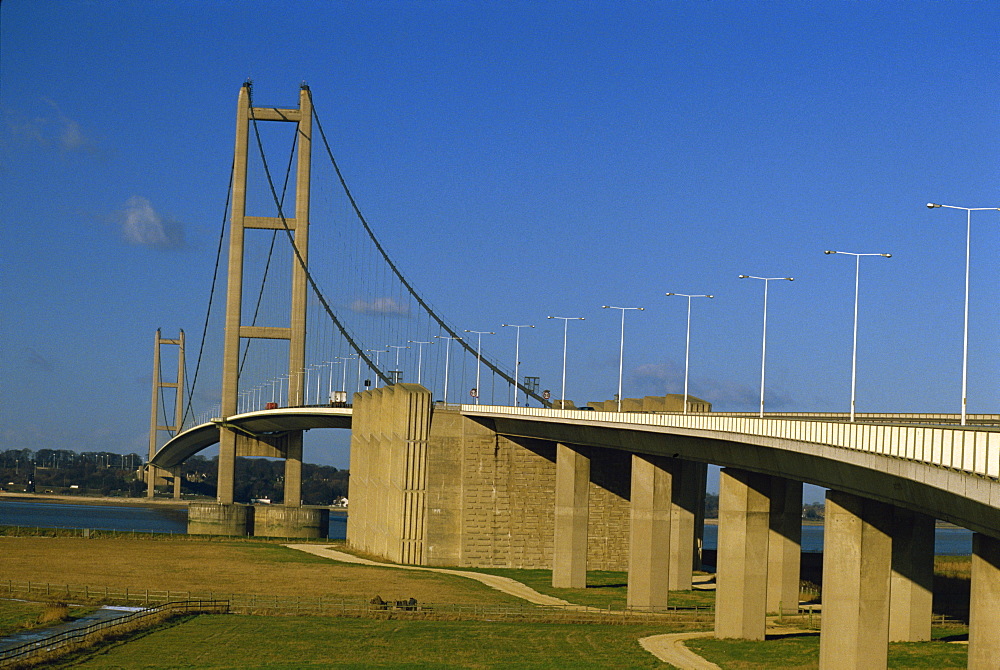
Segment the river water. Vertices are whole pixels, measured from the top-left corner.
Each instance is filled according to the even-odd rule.
[[[185,509],[168,507],[114,505],[89,505],[0,499],[0,525],[53,528],[83,528],[107,530],[182,534],[186,532],[187,513]],[[971,555],[972,532],[964,528],[940,527],[935,530],[935,554],[940,555]],[[802,552],[821,552],[823,547],[823,526],[805,525],[802,529]],[[331,513],[328,539],[346,539],[346,516],[338,512]],[[705,549],[715,549],[717,545],[717,525],[705,525],[704,543]]]
[[[0,499],[0,525],[47,528],[69,528],[182,534],[186,533],[187,513],[185,508],[161,506],[148,506],[69,504],[49,502]],[[329,539],[346,539],[346,516],[334,511],[330,517]]]

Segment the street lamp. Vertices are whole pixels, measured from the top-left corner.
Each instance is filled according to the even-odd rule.
[[[961,425],[966,425],[968,353],[968,326],[969,304],[969,279],[970,257],[971,223],[971,211],[1000,211],[1000,208],[969,208],[957,206],[928,203],[927,208],[946,208],[963,210],[967,212],[966,258],[965,275],[964,324],[963,348],[962,391],[961,414]]]
[[[882,254],[878,253],[856,253],[840,251],[826,250],[824,254],[839,254],[853,256],[856,258],[855,294],[854,309],[853,336],[852,370],[851,379],[851,395],[850,418],[851,423],[855,421],[856,377],[857,343],[858,309],[860,257],[865,256],[874,256],[887,258],[891,258],[891,254],[887,253]]]
[[[764,282],[763,321],[761,377],[760,406],[760,418],[764,418],[764,401],[765,379],[766,343],[767,321],[767,308],[768,286],[770,281],[775,280],[783,280],[794,281],[793,277],[761,277],[742,275],[738,275],[740,279],[750,278],[760,280]]]
[[[683,407],[683,414],[688,414],[688,394],[690,335],[691,311],[691,298],[714,298],[714,296],[706,294],[698,295],[681,294],[668,292],[664,295],[671,296],[687,297],[687,322],[685,360],[684,400]]]
[[[342,386],[341,390],[344,394],[344,399],[346,403],[346,384],[347,366],[347,362],[356,358],[355,356],[351,355],[342,357],[338,356],[334,358],[336,358],[343,361],[343,369]]]
[[[444,384],[444,404],[448,405],[448,393],[449,371],[450,345],[450,340],[461,340],[461,337],[456,337],[435,335],[434,337],[449,340],[446,344],[446,362]]]
[[[566,409],[565,398],[566,372],[568,320],[585,320],[585,317],[568,317],[548,316],[547,319],[560,319],[564,321],[564,339],[563,354],[562,377],[562,382],[560,400],[560,409]]]
[[[534,328],[534,325],[501,324],[502,327],[514,327],[516,331],[515,361],[513,393],[513,406],[517,407],[517,401],[519,361],[519,345],[520,329],[526,327]]]
[[[408,343],[418,344],[418,365],[417,384],[421,384],[422,378],[421,374],[422,372],[422,349],[424,345],[428,345],[433,343],[430,341],[408,341]]]
[[[476,376],[475,399],[475,404],[480,404],[479,400],[480,392],[481,343],[481,338],[483,334],[495,334],[495,331],[475,331],[466,329],[464,332],[474,333],[478,335],[477,350],[477,363]]]
[[[385,345],[388,347],[396,350],[395,364],[394,375],[394,383],[398,383],[400,379],[399,356],[401,349],[409,349],[410,347],[403,345]]]
[[[380,388],[379,384],[381,379],[378,373],[380,372],[379,363],[380,353],[388,353],[388,350],[366,350],[367,352],[375,354],[374,368],[372,369],[376,372],[375,379],[375,388]]]
[[[632,310],[643,311],[644,307],[620,307],[603,305],[602,308],[617,309],[621,311],[621,338],[620,351],[619,378],[617,400],[619,413],[621,412],[622,402],[622,387],[623,365],[624,334],[625,314],[626,310]]]

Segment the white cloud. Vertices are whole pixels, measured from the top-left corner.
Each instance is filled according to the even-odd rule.
[[[176,248],[184,246],[183,228],[179,223],[165,219],[155,211],[148,199],[140,196],[132,196],[127,201],[121,216],[122,232],[126,241],[130,244],[138,246],[146,246],[165,249],[170,248]]]
[[[67,153],[72,152],[93,154],[97,153],[96,144],[86,135],[78,122],[65,115],[54,101],[45,98],[44,102],[52,108],[52,112],[40,114],[30,118],[20,117],[10,113],[6,114],[5,123],[9,134],[22,144],[48,149],[54,148]]]
[[[410,311],[409,303],[401,303],[394,298],[390,297],[380,297],[374,299],[369,302],[361,299],[356,299],[351,303],[350,308],[352,311],[360,313],[374,313],[387,314],[408,315]]]

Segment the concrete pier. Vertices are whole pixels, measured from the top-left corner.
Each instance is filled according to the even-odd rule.
[[[257,537],[275,537],[321,539],[327,538],[329,533],[329,509],[325,508],[281,505],[254,505],[253,510],[253,535]]]
[[[893,506],[830,489],[826,499],[823,575],[823,611],[820,644],[820,670],[867,670],[886,667],[888,646]]]
[[[716,613],[716,638],[732,638],[750,640],[765,640],[768,570],[768,547],[771,480],[768,476],[725,467],[720,475]]]
[[[669,458],[633,454],[631,472],[631,511],[627,605],[633,608],[665,608],[668,602],[670,558],[672,487],[674,463]],[[685,570],[690,577],[690,557]]]
[[[797,613],[799,601],[800,579],[802,511],[802,483],[780,477],[771,477],[768,549],[768,563],[767,612],[772,613]]]
[[[971,670],[991,670],[997,668],[997,659],[1000,659],[1000,628],[997,621],[997,614],[1000,610],[1000,539],[975,532],[973,540],[969,633],[969,654],[967,667]]]
[[[934,534],[935,520],[931,517],[895,506],[893,513],[892,536],[892,568],[890,582],[889,641],[914,642],[931,640],[931,629],[934,565]]]
[[[254,508],[245,505],[196,502],[188,504],[188,515],[187,530],[188,534],[201,535],[250,536],[253,530]]]
[[[556,469],[552,585],[557,588],[585,588],[587,568],[590,471],[590,457],[581,451],[568,445],[558,444],[556,449]]]

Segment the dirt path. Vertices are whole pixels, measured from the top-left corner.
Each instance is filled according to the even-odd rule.
[[[593,608],[574,604],[567,601],[540,593],[518,581],[505,577],[469,571],[440,568],[384,563],[358,557],[333,549],[311,544],[286,544],[284,546],[318,556],[343,562],[390,568],[433,572],[458,576],[476,580],[492,588],[535,604],[561,607],[569,609],[598,611]]]

